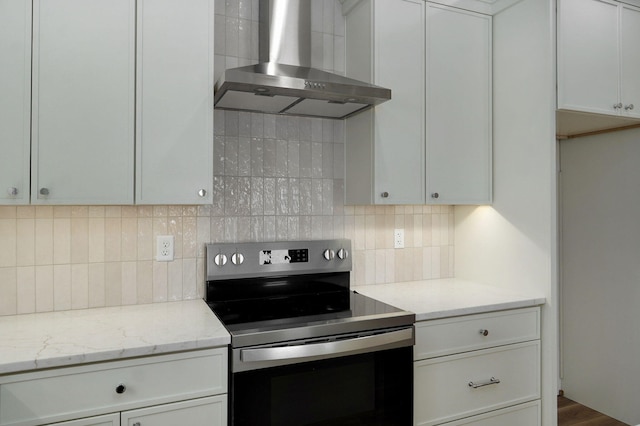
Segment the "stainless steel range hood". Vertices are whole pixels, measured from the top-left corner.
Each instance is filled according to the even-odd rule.
[[[311,67],[311,0],[260,0],[260,64],[226,70],[216,84],[214,104],[217,109],[241,110],[268,113],[343,119],[390,99],[391,91],[387,89],[320,70]]]

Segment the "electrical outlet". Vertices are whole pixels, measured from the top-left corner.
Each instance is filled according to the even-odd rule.
[[[395,229],[394,232],[394,248],[404,248],[404,229]]]
[[[156,261],[174,261],[174,235],[167,235],[165,236],[157,236],[157,244]]]

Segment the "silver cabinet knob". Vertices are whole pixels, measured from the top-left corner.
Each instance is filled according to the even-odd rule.
[[[623,107],[623,105],[620,101],[620,103],[614,104],[613,107],[615,109],[619,109]]]
[[[218,253],[214,258],[214,263],[218,266],[220,267],[226,264],[227,262],[227,256],[221,253]]]
[[[382,192],[381,195],[382,198],[387,198],[389,197],[389,193],[385,191],[386,192]]]
[[[634,104],[631,104],[627,105],[624,107],[626,111],[627,110],[633,110],[634,108]]]
[[[238,252],[234,253],[233,253],[231,257],[231,262],[235,265],[241,265],[244,261],[244,255]]]
[[[49,195],[50,192],[48,188],[41,188],[39,191],[40,195],[46,196]]]
[[[116,387],[115,392],[118,394],[123,394],[126,390],[127,389],[126,385],[121,383]]]
[[[334,251],[330,249],[326,249],[323,253],[324,258],[328,261],[332,260],[335,256],[335,252]]]
[[[9,196],[14,196],[18,195],[18,189],[14,187],[11,187],[7,189],[7,192]]]
[[[432,198],[437,199],[439,198],[439,193],[435,192],[437,193],[432,193],[431,196]]]
[[[207,191],[204,189],[200,189],[198,192],[198,196],[201,197],[205,197],[207,195]]]
[[[343,260],[347,259],[349,255],[348,251],[342,248],[338,250],[337,255],[339,259]]]
[[[486,329],[482,329],[479,331],[479,335],[480,333],[481,335],[486,337],[487,335],[488,337],[489,331]]]

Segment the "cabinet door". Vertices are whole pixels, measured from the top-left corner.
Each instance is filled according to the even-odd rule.
[[[640,41],[640,10],[626,6],[620,6],[621,12],[621,33],[620,37],[621,49],[621,96],[620,100],[623,106],[621,110],[622,115],[632,117],[640,118],[640,48],[638,44]]]
[[[76,420],[65,422],[51,424],[51,426],[120,426],[120,414],[110,414],[108,415],[92,417]]]
[[[616,3],[602,0],[560,0],[558,6],[558,109],[564,109],[607,114],[618,114],[618,109],[614,107],[619,101],[618,7]]]
[[[173,0],[138,0],[137,101],[136,144],[137,148],[136,202],[140,204],[202,204],[211,202],[213,179],[213,36],[214,0],[191,0],[187,2],[177,2]]]
[[[428,202],[442,204],[481,204],[491,202],[491,77],[491,17],[448,7],[427,3],[426,41],[426,93],[427,105],[426,120],[427,136],[426,141]]]
[[[191,426],[222,426],[227,424],[227,399],[226,395],[218,395],[218,396],[180,402],[176,403],[161,405],[143,409],[124,412],[121,415],[121,425],[126,426],[144,425],[163,426],[189,425]]]
[[[42,204],[131,204],[133,200],[135,45],[135,0],[34,0],[33,23],[32,202]]]
[[[492,412],[444,424],[443,426],[512,426],[516,425],[521,426],[541,426],[541,411],[540,400],[532,402],[518,405],[500,410],[492,411]]]
[[[424,1],[397,0],[393,1],[375,1],[374,14],[374,84],[392,89],[392,99],[376,107],[374,125],[375,186],[373,199],[376,204],[424,204],[424,38]]]
[[[29,202],[30,122],[31,66],[31,0],[0,0],[0,204],[25,204]]]

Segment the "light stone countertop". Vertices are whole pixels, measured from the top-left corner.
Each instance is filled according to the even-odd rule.
[[[189,350],[225,346],[230,343],[230,336],[224,327],[202,299],[151,304],[31,314],[0,317],[0,374],[103,361]]]
[[[360,293],[396,307],[416,314],[416,321],[422,321],[448,317],[482,313],[501,310],[537,306],[546,303],[546,299],[543,295],[521,293],[465,280],[452,278],[398,283],[357,286],[351,288]]]
[[[31,314],[0,317],[0,374],[4,374],[87,363],[161,354],[171,352],[227,346],[231,337],[203,300],[197,300]],[[439,279],[379,285],[353,286],[353,290],[378,300],[415,313],[418,321],[542,305],[546,302],[545,296],[520,293],[459,279]]]

